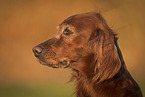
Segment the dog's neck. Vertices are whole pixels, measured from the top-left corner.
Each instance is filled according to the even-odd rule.
[[[87,95],[87,97],[93,97],[91,96],[95,93],[94,88],[95,86],[95,88],[98,87],[98,94],[100,90],[99,89],[100,85],[105,86],[106,84],[107,83],[111,81],[112,83],[112,81],[115,82],[115,80],[120,80],[125,79],[125,76],[123,75],[126,75],[124,71],[126,71],[125,69],[127,68],[123,66],[125,66],[125,65],[122,55],[119,48],[117,44],[115,44],[117,48],[117,52],[121,61],[121,67],[118,73],[117,73],[111,78],[105,80],[98,83],[97,84],[97,80],[95,81],[93,81],[93,77],[94,77],[96,73],[95,70],[93,70],[89,70],[93,68],[94,69],[95,65],[95,62],[91,61],[94,60],[94,59],[93,55],[92,55],[85,57],[85,59],[81,59],[81,61],[76,64],[76,66],[82,66],[86,67],[86,65],[87,65],[87,68],[83,68],[81,67],[81,70],[73,69],[73,78],[75,78],[77,87],[76,86],[76,91],[77,95]],[[91,56],[92,59],[92,60],[88,60],[87,61],[89,62],[84,61],[86,62],[82,61],[82,60],[86,60],[86,58],[89,57],[89,59],[90,59]],[[94,67],[88,67],[90,66],[94,66]],[[89,63],[87,64],[85,63]],[[92,65],[93,63],[94,65]],[[128,73],[127,71],[126,73]]]
[[[82,95],[82,97],[84,97],[84,95],[86,95],[85,97],[94,97],[92,96],[96,93],[96,89],[94,88],[99,88],[97,89],[98,91],[98,95],[101,95],[101,91],[102,91],[104,90],[100,90],[98,89],[102,89],[101,86],[106,87],[106,84],[107,86],[110,82],[114,83],[116,80],[120,80],[121,81],[125,79],[125,76],[123,75],[126,75],[124,72],[125,69],[123,65],[122,66],[119,71],[115,76],[111,78],[98,83],[94,83],[91,78],[88,78],[86,77],[87,75],[84,76],[84,74],[81,74],[78,70],[74,69],[73,70],[73,76],[75,76],[76,83],[76,87],[75,91],[77,95]],[[92,77],[93,79],[93,74]],[[110,91],[112,90],[107,90]]]

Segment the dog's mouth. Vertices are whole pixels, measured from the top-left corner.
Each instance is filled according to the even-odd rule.
[[[66,68],[70,66],[71,64],[72,63],[76,61],[70,60],[71,61],[65,60],[57,62],[55,61],[51,62],[50,60],[50,62],[46,62],[42,60],[38,59],[40,63],[40,64],[54,68]]]

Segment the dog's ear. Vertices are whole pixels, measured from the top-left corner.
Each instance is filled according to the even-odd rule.
[[[115,37],[112,31],[109,27],[110,26],[107,26],[106,22],[104,22],[105,20],[100,20],[101,24],[98,27],[96,31],[92,32],[92,33],[89,40],[91,47],[91,49],[92,47],[95,54],[95,70],[94,70],[96,74],[95,75],[93,79],[93,81],[98,83],[99,82],[104,81],[104,80],[112,78],[116,74],[118,73],[121,67],[121,62],[118,54],[116,45],[115,44],[116,41],[114,37]],[[100,18],[100,14],[99,17],[100,19],[102,19],[102,17]]]

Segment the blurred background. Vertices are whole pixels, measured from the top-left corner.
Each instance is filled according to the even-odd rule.
[[[118,42],[126,63],[128,69],[141,88],[143,93],[145,94],[145,75],[144,77],[145,69],[145,33],[145,0],[0,0],[0,97],[76,97],[73,95],[74,85],[73,83],[68,83],[72,72],[68,69],[53,69],[42,65],[37,61],[32,52],[32,48],[36,45],[50,38],[57,33],[56,26],[69,16],[75,14],[93,11],[100,11],[112,29],[118,34],[119,38]]]

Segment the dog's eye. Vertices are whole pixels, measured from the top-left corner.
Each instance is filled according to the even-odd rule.
[[[63,34],[68,35],[72,34],[73,32],[67,28],[63,31]]]

